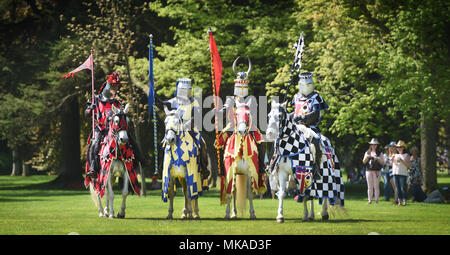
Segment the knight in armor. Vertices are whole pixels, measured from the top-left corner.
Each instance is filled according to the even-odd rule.
[[[320,131],[318,126],[321,119],[321,111],[325,110],[329,107],[322,97],[318,93],[314,91],[315,87],[313,79],[313,73],[309,72],[304,72],[299,74],[299,80],[298,84],[299,92],[294,97],[292,104],[294,104],[294,120],[302,131],[307,139],[314,145],[315,157],[314,178],[318,177],[319,166],[322,153],[320,146]]]
[[[116,97],[116,93],[120,86],[120,77],[117,72],[113,72],[111,75],[107,75],[107,79],[101,87],[98,95],[94,97],[94,101],[88,99],[87,105],[88,105],[85,111],[85,116],[91,116],[93,110],[94,114],[95,123],[93,136],[89,147],[88,148],[87,159],[89,164],[89,168],[86,172],[86,176],[95,177],[100,169],[99,152],[101,148],[101,144],[104,138],[107,134],[109,125],[108,124],[109,119],[112,115],[112,106],[120,109],[121,103]],[[137,159],[144,164],[148,164],[148,162],[144,161],[136,144],[132,136],[129,136],[130,142]]]
[[[251,116],[257,116],[258,103],[254,96],[249,95],[249,81],[248,76],[251,71],[252,66],[250,58],[248,58],[248,62],[249,66],[247,72],[237,72],[236,67],[237,62],[241,56],[238,56],[233,63],[232,68],[236,76],[234,83],[234,95],[231,97],[228,96],[223,107],[219,112],[226,112],[227,114],[228,125],[225,127],[224,131],[228,132],[233,131],[229,129],[234,127],[234,115],[236,111],[237,103],[245,103],[249,108],[251,112]],[[256,121],[252,122],[250,129],[250,133],[255,139],[253,140],[257,141],[258,156],[258,160],[260,164],[259,171],[261,181],[264,175],[263,170],[264,155],[265,149],[264,144],[260,141],[262,141],[262,134],[255,125]],[[221,164],[221,174],[225,173],[223,164]],[[221,157],[221,162],[223,162],[223,153],[220,153]]]
[[[200,164],[202,180],[207,179],[210,173],[207,167],[208,161],[207,151],[206,148],[206,144],[202,137],[200,132],[195,124],[194,117],[197,116],[201,116],[200,105],[197,100],[193,97],[192,92],[192,83],[191,79],[187,78],[179,78],[176,84],[177,88],[176,90],[175,97],[163,102],[163,104],[167,106],[169,110],[177,110],[178,115],[182,120],[183,125],[183,129],[188,131],[189,133],[196,142],[197,147],[200,152]]]

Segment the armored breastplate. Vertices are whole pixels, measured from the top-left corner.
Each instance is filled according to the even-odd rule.
[[[295,97],[294,101],[295,107],[295,116],[303,116],[312,112],[313,112],[313,105],[315,101],[315,97],[314,96],[309,98],[304,97],[300,95],[296,94]]]

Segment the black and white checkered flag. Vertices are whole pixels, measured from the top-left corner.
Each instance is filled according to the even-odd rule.
[[[299,72],[301,65],[302,56],[304,44],[303,32],[302,31],[299,38],[293,46],[293,49],[297,49],[296,50],[295,56],[292,68],[297,72]]]

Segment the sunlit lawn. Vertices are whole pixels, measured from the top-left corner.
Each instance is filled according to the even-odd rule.
[[[345,206],[347,214],[337,213],[327,222],[321,221],[319,204],[315,202],[316,219],[312,222],[302,222],[303,209],[302,205],[294,201],[292,197],[288,197],[284,205],[285,224],[278,224],[275,220],[277,213],[278,201],[267,197],[254,201],[257,220],[249,220],[247,215],[237,220],[224,220],[225,206],[219,205],[219,194],[216,188],[206,192],[199,200],[201,220],[179,220],[183,203],[182,192],[178,189],[175,205],[174,220],[166,220],[168,205],[160,200],[161,191],[149,191],[145,197],[129,196],[127,200],[126,219],[118,219],[99,218],[98,213],[87,190],[61,190],[47,184],[56,177],[39,175],[41,176],[20,177],[0,176],[0,234],[5,235],[41,234],[46,235],[63,235],[73,232],[90,235],[128,234],[165,235],[239,235],[244,234],[271,235],[365,235],[374,232],[384,235],[446,235],[450,234],[450,204],[408,203],[407,207],[398,207],[383,199],[377,204],[367,204],[366,193],[366,185],[346,185],[346,194]],[[438,180],[440,187],[450,186],[450,176],[441,174]],[[121,197],[117,188],[115,207],[116,214],[120,208]]]

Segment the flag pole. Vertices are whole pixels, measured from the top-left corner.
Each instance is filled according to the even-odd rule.
[[[94,67],[93,51],[91,48],[91,52],[92,66],[91,74],[92,88],[91,86],[92,102],[91,102],[93,105],[94,101]],[[92,111],[92,135],[93,141],[95,138],[95,134],[94,129],[95,121],[94,110],[90,110]]]
[[[152,95],[150,100],[153,102],[149,102],[149,111],[152,111],[153,120],[153,125],[154,145],[154,158],[155,166],[154,175],[158,175],[158,155],[157,128],[156,108],[155,99],[154,85],[153,68],[153,51],[152,40],[153,36],[151,33],[149,36],[150,43],[149,48],[149,96]]]
[[[211,64],[211,71],[212,83],[212,87],[214,95],[214,106],[216,110],[215,115],[215,127],[216,141],[220,140],[219,139],[218,126],[218,117],[217,113],[218,107],[218,94],[216,94],[216,86],[215,79],[214,66],[213,55],[211,47],[210,46]],[[218,165],[218,174],[221,175],[220,160],[220,152],[218,148],[216,148],[217,159]],[[212,32],[210,27],[208,31],[209,35],[212,35]]]

